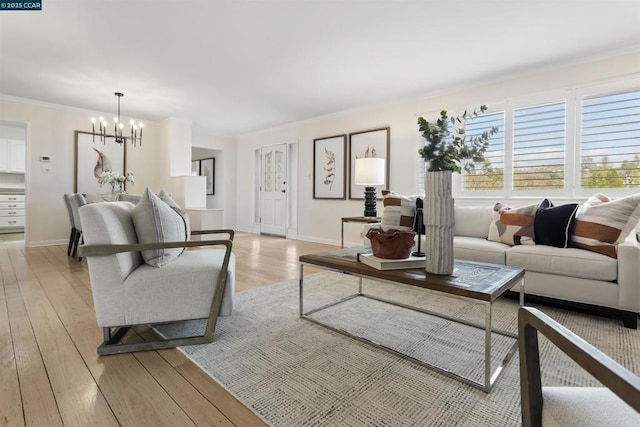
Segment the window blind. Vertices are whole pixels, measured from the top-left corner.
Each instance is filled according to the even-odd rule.
[[[531,106],[513,110],[513,179],[512,189],[517,190],[564,189],[565,169],[566,119],[566,108],[565,101],[551,104]]]
[[[478,190],[500,190],[504,188],[504,170],[505,166],[504,161],[505,135],[504,131],[505,127],[505,115],[504,111],[500,111],[481,115],[466,122],[465,131],[468,140],[473,137],[480,136],[483,132],[488,131],[493,127],[498,127],[499,131],[490,138],[488,148],[484,155],[485,160],[472,166],[469,173],[463,171],[463,190],[467,191]]]
[[[640,89],[627,92],[597,96],[583,97],[581,104],[580,133],[580,183],[582,188],[640,188]]]

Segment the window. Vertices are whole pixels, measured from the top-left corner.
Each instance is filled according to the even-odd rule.
[[[584,189],[605,188],[640,188],[640,91],[636,90],[622,93],[583,97],[581,101],[580,130],[580,187]]]
[[[517,191],[528,190],[553,189],[560,189],[564,188],[566,121],[566,108],[565,101],[551,104],[515,109],[513,113],[513,180],[512,188]]]
[[[479,115],[475,118],[467,120],[465,131],[467,139],[479,135],[495,126],[499,128],[498,133],[494,134],[490,140],[488,149],[485,155],[485,162],[474,165],[469,173],[463,173],[463,189],[468,191],[481,190],[501,190],[504,186],[504,155],[505,141],[504,134],[505,111],[499,111]],[[416,181],[416,194],[424,194],[424,180],[426,168],[424,160],[418,154],[418,161]],[[422,115],[429,120],[434,120],[440,112]],[[420,135],[418,143],[418,149],[424,147],[425,141]]]
[[[564,198],[587,197],[600,190],[610,196],[619,197],[636,193],[640,187],[640,79],[634,78],[585,87],[568,89],[553,93],[533,95],[527,99],[509,100],[500,105],[489,105],[489,112],[467,122],[466,131],[468,136],[477,135],[495,125],[501,130],[491,138],[484,162],[475,165],[471,171],[454,180],[454,196],[475,198],[548,197]],[[416,152],[419,163],[416,180],[418,193],[423,192],[424,164]],[[425,140],[419,138],[420,147]]]
[[[483,163],[474,165],[468,173],[463,172],[463,188],[465,191],[484,190],[502,190],[504,186],[505,131],[505,111],[500,111],[481,115],[466,122],[465,132],[468,139],[472,137],[478,136],[494,127],[498,127],[499,131],[489,140],[489,146],[485,154],[485,159]]]

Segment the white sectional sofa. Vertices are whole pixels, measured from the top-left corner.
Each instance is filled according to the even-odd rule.
[[[526,270],[525,279],[525,290],[528,301],[536,300],[554,304],[560,303],[571,308],[622,319],[626,327],[637,329],[638,315],[640,308],[640,244],[637,240],[636,232],[631,233],[624,242],[618,245],[618,259],[594,252],[575,248],[560,248],[543,245],[524,245],[514,246],[487,240],[492,217],[493,207],[455,206],[455,222],[454,255],[456,259],[503,264],[522,267]],[[367,238],[364,245],[370,246]],[[636,230],[640,231],[640,224]]]

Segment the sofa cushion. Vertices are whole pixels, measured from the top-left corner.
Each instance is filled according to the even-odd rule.
[[[174,261],[160,269],[144,264],[134,271],[124,282],[124,295],[121,303],[125,316],[125,324],[149,323],[202,318],[207,317],[211,308],[211,299],[215,290],[215,284],[225,256],[225,251],[217,249],[199,249],[201,250],[188,251]],[[233,295],[233,276],[235,269],[235,256],[231,254],[226,285],[223,296],[223,302],[220,315],[231,314]],[[149,307],[147,311],[141,311],[140,306]],[[153,281],[154,286],[143,286]],[[200,294],[200,298],[193,297]]]
[[[578,209],[572,236],[572,242],[573,246],[607,255],[614,258],[617,256],[616,245],[622,242],[636,227],[640,218],[640,194],[612,200],[603,194],[598,193],[591,197]]]
[[[538,204],[534,204],[516,208],[512,208],[501,203],[496,203],[493,208],[492,217],[488,233],[488,239],[492,241],[504,243],[510,245],[531,245],[535,244],[534,237],[534,220]]]
[[[131,214],[139,243],[153,243],[186,241],[186,233],[183,218],[157,196],[147,187],[141,199],[133,209]],[[167,264],[177,258],[182,252],[184,248],[172,248],[170,249],[157,249],[141,251],[143,259],[146,263],[155,267],[160,267]]]
[[[383,205],[382,226],[384,230],[393,229],[404,231],[411,231],[414,227],[416,208],[416,196],[406,196],[387,190],[383,190]]]
[[[547,245],[562,248],[567,248],[570,244],[573,225],[576,212],[578,208],[578,204],[568,204],[555,206],[546,198],[537,209],[534,221],[535,244]]]
[[[454,206],[454,220],[455,218],[454,233],[457,236],[461,236],[476,237],[486,239],[488,235],[489,227],[492,220],[492,208],[489,206]]]
[[[542,390],[543,403],[542,424],[546,427],[585,426],[636,426],[640,424],[640,415],[623,400],[606,387],[550,387],[544,386]]]
[[[569,276],[587,279],[607,281],[617,280],[618,263],[615,259],[593,252],[575,248],[560,248],[544,245],[537,245],[533,246],[513,246],[506,253],[506,264],[524,268],[528,271],[533,271],[552,274]]]
[[[486,262],[504,265],[506,260],[505,254],[510,246],[502,243],[490,241],[482,238],[463,236],[454,236],[454,257],[457,259],[482,262]]]

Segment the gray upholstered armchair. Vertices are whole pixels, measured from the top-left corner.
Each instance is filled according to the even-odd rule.
[[[112,202],[86,205],[80,209],[85,244],[79,250],[87,258],[97,322],[104,332],[104,342],[97,348],[100,355],[147,350],[211,342],[218,315],[231,315],[235,278],[235,259],[232,250],[233,230],[195,231],[191,234],[228,234],[230,239],[155,243],[139,243],[132,214],[135,206],[128,202]],[[205,333],[201,336],[167,339],[130,344],[118,344],[131,326],[202,318],[208,318]],[[170,248],[190,248],[203,245],[207,249],[187,250],[172,261],[159,267],[145,263],[140,251],[163,250]],[[208,248],[212,246],[223,246],[225,250]]]
[[[540,311],[529,307],[521,307],[518,314],[521,396],[523,427],[549,426],[640,426],[640,378]],[[554,345],[600,382],[605,387],[541,387],[540,360],[538,344],[538,331]]]

